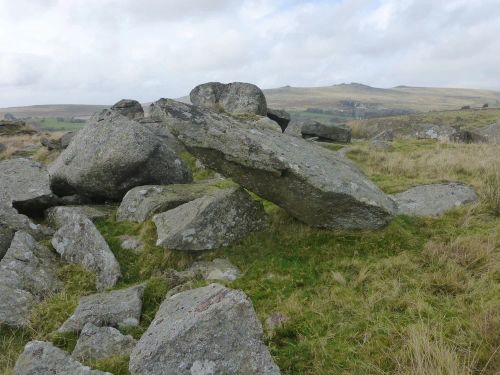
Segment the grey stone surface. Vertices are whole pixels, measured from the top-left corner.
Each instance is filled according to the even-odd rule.
[[[68,132],[66,132],[60,139],[60,143],[62,148],[64,149],[68,147],[74,137],[77,133],[78,132],[72,131]]]
[[[152,185],[135,187],[126,193],[117,211],[117,221],[133,221],[142,222],[151,219],[156,213],[160,213],[166,211],[193,200],[201,197],[206,194],[209,189],[209,183],[199,183],[195,184]]]
[[[108,358],[114,356],[129,356],[137,342],[132,336],[128,335],[126,336],[116,329],[112,327],[98,327],[91,323],[87,323],[82,330],[72,354],[73,358],[80,361],[93,360]]]
[[[406,191],[392,196],[398,206],[398,213],[414,216],[434,216],[441,215],[453,208],[461,206],[468,203],[472,203],[477,200],[477,196],[473,188],[461,183],[446,183],[442,184],[437,184],[417,186]]]
[[[123,99],[111,106],[111,109],[116,111],[128,118],[134,120],[139,119],[144,117],[144,111],[141,104],[138,101],[129,99]]]
[[[114,286],[121,275],[120,267],[114,255],[111,251],[108,245],[93,223],[87,218],[75,212],[71,219],[63,226],[57,230],[52,239],[52,244],[54,248],[66,262],[83,265],[88,271],[96,273],[96,286],[98,290],[103,290]]]
[[[38,212],[57,203],[57,197],[51,192],[49,181],[49,175],[45,166],[37,162],[22,158],[19,158],[2,161],[0,161],[0,201],[8,205],[12,205],[22,212]]]
[[[394,139],[395,138],[394,133],[392,130],[385,130],[375,135],[372,139],[374,141],[381,141],[392,142]]]
[[[45,217],[48,224],[55,228],[59,228],[67,224],[72,221],[76,220],[82,216],[87,218],[94,222],[97,220],[109,217],[113,210],[113,206],[84,205],[82,206],[60,206],[52,207],[46,210],[45,211]]]
[[[240,270],[227,259],[217,258],[212,261],[197,261],[187,270],[195,275],[199,275],[206,280],[215,281],[233,281],[237,279],[241,274]]]
[[[43,299],[46,295],[59,289],[62,285],[56,274],[56,259],[53,253],[46,247],[37,243],[28,233],[19,230],[14,236],[10,246],[0,263],[0,323],[15,326],[27,326],[30,312],[35,303]]]
[[[106,199],[117,200],[121,199],[125,193],[133,187],[148,184],[160,184],[183,183],[192,182],[192,175],[183,162],[158,136],[145,126],[124,116],[112,110],[106,110],[101,113],[94,115],[92,120],[76,135],[71,143],[49,168],[51,186],[54,192],[60,195],[66,195],[79,194],[102,200]]]
[[[19,357],[14,368],[13,375],[98,375],[113,375],[109,373],[93,370],[86,366],[75,360],[66,352],[58,348],[54,347],[51,343],[39,341],[32,341],[27,343],[22,354]]]
[[[393,150],[394,147],[390,141],[386,141],[377,139],[371,139],[369,143],[370,148],[372,148],[376,150],[384,151],[388,151]]]
[[[268,117],[272,120],[278,123],[283,132],[286,132],[285,131],[287,127],[290,122],[291,118],[289,113],[283,110],[274,109],[268,108],[267,111],[267,117]]]
[[[218,82],[209,82],[195,87],[190,94],[190,99],[193,104],[197,106],[223,110],[226,112],[236,114],[253,114],[263,116],[267,116],[267,104],[266,99],[261,89],[254,85],[249,83],[235,82],[227,84],[223,84]]]
[[[173,209],[152,217],[157,229],[158,237],[157,246],[178,250],[203,250],[216,249],[230,244],[241,239],[251,232],[263,229],[268,223],[262,204],[253,200],[247,192],[240,188],[232,188],[218,190]]]
[[[329,124],[325,124],[315,121],[307,121],[302,125],[301,129],[301,133],[304,138],[308,138],[317,137],[319,141],[325,141],[339,143],[350,143],[352,131],[350,127],[343,125]]]
[[[163,302],[150,327],[139,341],[130,358],[130,372],[134,375],[177,375],[208,374],[257,374],[261,375],[280,374],[280,370],[274,362],[268,350],[262,342],[262,327],[257,318],[251,302],[242,291],[229,289],[217,284],[212,284],[205,287],[178,293]]]
[[[136,326],[139,324],[142,310],[142,300],[144,289],[144,285],[139,285],[130,288],[95,294],[88,296],[81,297],[78,305],[75,311],[63,324],[58,331],[61,332],[80,332],[87,323],[91,323],[97,326],[123,327],[132,326]]]
[[[237,183],[280,206],[298,219],[314,227],[351,229],[362,228],[378,228],[384,226],[390,219],[395,210],[394,202],[352,164],[328,150],[316,146],[305,140],[266,129],[257,129],[247,122],[219,113],[167,99],[161,99],[154,104],[154,111],[188,148],[190,152],[202,161],[206,166],[231,178]]]
[[[15,232],[20,230],[24,231],[28,233],[36,239],[39,240],[50,238],[53,234],[53,230],[41,224],[36,224],[30,219],[26,216],[18,213],[16,209],[7,204],[0,202],[0,226],[6,227]]]

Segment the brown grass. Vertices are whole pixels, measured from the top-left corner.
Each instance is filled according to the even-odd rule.
[[[0,160],[10,159],[15,152],[29,145],[34,145],[39,148],[33,153],[33,158],[41,162],[49,162],[53,160],[54,153],[50,153],[45,147],[41,145],[41,138],[56,139],[61,137],[65,132],[52,132],[50,133],[45,133],[25,134],[9,136],[4,136],[0,137],[0,142],[8,147],[4,152],[0,153]]]

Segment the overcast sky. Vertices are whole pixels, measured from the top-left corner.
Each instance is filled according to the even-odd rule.
[[[0,107],[20,105],[59,103],[109,104],[123,98],[151,101],[163,97],[178,97],[188,93],[196,84],[209,81],[243,81],[255,83],[264,89],[283,86],[323,86],[346,82],[358,82],[380,87],[403,85],[487,88],[500,90],[500,0],[241,0],[0,0]]]

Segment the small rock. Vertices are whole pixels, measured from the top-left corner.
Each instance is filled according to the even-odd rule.
[[[473,188],[461,183],[446,183],[444,184],[437,184],[417,186],[404,192],[392,195],[398,206],[398,213],[413,216],[435,216],[443,214],[450,209],[477,201],[477,196]]]
[[[70,222],[77,220],[83,216],[94,222],[101,219],[106,219],[112,212],[113,208],[108,206],[56,206],[45,210],[45,217],[48,224],[55,228],[60,228]]]
[[[158,234],[157,246],[178,250],[208,250],[223,247],[241,239],[251,232],[264,229],[268,221],[261,203],[254,201],[242,188],[231,188],[215,191],[210,194],[187,203],[169,211],[154,216],[153,220],[156,226]]]
[[[134,120],[140,119],[144,117],[144,111],[142,105],[138,101],[134,100],[127,99],[123,99],[111,106],[111,109],[116,111],[128,118]]]
[[[330,142],[343,143],[350,143],[351,139],[352,130],[348,126],[342,125],[329,124],[325,124],[315,121],[308,121],[302,125],[301,132],[303,138],[308,138],[317,137],[318,141]]]
[[[117,212],[117,221],[132,221],[143,222],[152,218],[155,214],[167,211],[205,195],[209,189],[209,184],[205,183],[199,183],[195,184],[150,185],[136,187],[127,192],[122,201]]]
[[[88,271],[96,273],[96,286],[98,290],[102,290],[113,287],[121,275],[120,267],[114,255],[105,240],[94,225],[88,218],[73,212],[70,221],[59,229],[54,235],[51,242],[54,248],[61,256],[65,260],[71,263],[83,265]]]
[[[75,360],[66,352],[58,348],[54,347],[51,343],[39,341],[32,341],[27,343],[22,354],[19,356],[14,369],[12,375],[98,375],[113,375],[109,373],[93,370],[86,366]]]
[[[152,323],[131,354],[129,370],[134,375],[186,375],[210,373],[217,374],[259,374],[263,375],[280,374],[280,370],[274,362],[268,350],[262,341],[263,331],[250,300],[242,291],[229,289],[217,284],[211,285],[176,294],[163,302]]]
[[[385,151],[389,151],[393,150],[393,146],[392,146],[391,142],[382,140],[371,140],[369,143],[370,148],[372,148],[376,150]]]
[[[272,120],[278,123],[282,130],[284,133],[291,119],[290,114],[283,110],[280,110],[268,108],[267,111],[267,117],[268,117]]]
[[[217,258],[212,261],[198,261],[193,264],[189,269],[189,271],[201,276],[206,280],[217,281],[234,281],[239,277],[241,273],[239,269],[226,259]]]
[[[88,322],[100,327],[104,326],[119,327],[136,326],[139,324],[142,310],[142,299],[145,287],[140,285],[126,289],[118,290],[81,297],[79,304],[74,312],[70,317],[58,330],[58,332],[80,332]]]
[[[138,239],[136,237],[128,236],[123,236],[119,239],[122,241],[120,246],[124,249],[127,250],[137,250],[143,247],[143,243]]]
[[[126,336],[116,329],[112,327],[98,327],[91,323],[87,323],[82,330],[71,357],[80,361],[94,360],[112,357],[113,356],[129,356],[137,342],[131,335]]]

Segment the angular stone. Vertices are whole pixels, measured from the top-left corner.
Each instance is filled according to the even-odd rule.
[[[142,222],[150,219],[157,213],[167,211],[188,202],[201,197],[206,194],[209,189],[209,183],[199,183],[195,184],[152,185],[135,187],[126,193],[117,211],[117,221],[133,221]]]
[[[229,261],[228,259],[217,258],[212,261],[198,261],[193,264],[188,270],[188,272],[191,272],[196,275],[199,275],[206,280],[215,281],[233,281],[237,279],[241,274],[240,270]]]
[[[266,99],[261,89],[254,85],[249,83],[235,82],[227,84],[223,84],[218,82],[209,82],[195,87],[190,94],[190,99],[193,104],[197,106],[215,109],[235,114],[251,114],[267,116],[267,104]]]
[[[413,216],[435,216],[443,214],[450,209],[477,201],[477,196],[473,188],[461,183],[445,183],[443,184],[422,185],[410,189],[404,192],[392,195],[398,206],[398,213]]]
[[[96,205],[92,206],[58,206],[49,208],[45,212],[45,217],[48,224],[55,228],[59,228],[72,221],[77,220],[82,216],[87,218],[94,222],[97,220],[109,217],[113,210],[113,206],[98,206]]]
[[[7,146],[5,144],[1,143],[0,144],[0,154],[7,150]]]
[[[192,181],[192,176],[182,160],[161,139],[147,127],[112,110],[107,110],[95,116],[74,138],[71,143],[49,168],[51,187],[58,195],[66,195],[79,194],[99,200],[120,200],[127,191],[136,186],[151,184],[187,183]]]
[[[114,356],[129,356],[137,342],[131,335],[126,336],[116,329],[112,327],[98,327],[91,323],[87,323],[81,332],[71,357],[77,360],[81,361],[102,359]]]
[[[0,263],[0,323],[15,326],[28,326],[29,314],[35,302],[39,301],[50,293],[59,289],[62,285],[56,274],[56,259],[53,253],[46,247],[38,243],[27,232],[17,231],[10,246]]]
[[[251,232],[264,229],[268,223],[262,204],[253,200],[247,192],[240,188],[232,188],[219,190],[153,217],[157,230],[158,236],[157,245],[170,249],[179,250],[203,250],[216,249],[230,244],[241,239]]]
[[[134,100],[127,99],[123,99],[111,106],[111,109],[116,111],[128,118],[132,120],[140,119],[144,117],[144,111],[142,105],[138,101]]]
[[[58,330],[60,332],[80,332],[88,322],[100,327],[104,326],[117,327],[137,326],[139,324],[142,310],[142,299],[145,287],[140,285],[125,289],[102,293],[81,297],[79,304],[74,312]]]
[[[212,284],[208,286],[176,294],[163,302],[154,320],[133,351],[130,358],[130,372],[134,375],[183,375],[202,374],[258,374],[262,375],[279,374],[281,373],[262,341],[263,332],[250,300],[242,291],[229,289],[217,284]]]
[[[108,245],[93,223],[87,218],[81,215],[74,213],[72,219],[70,220],[55,233],[51,241],[54,248],[61,256],[64,260],[71,263],[83,265],[88,271],[96,273],[96,286],[98,290],[102,290],[113,287],[121,275],[120,267],[114,255],[111,251]]]
[[[292,136],[265,129],[257,129],[244,120],[239,120],[223,114],[167,99],[162,99],[154,104],[156,114],[162,113],[161,118],[186,146],[192,154],[201,160],[204,164],[222,174],[231,177],[235,182],[282,207],[297,219],[315,227],[353,229],[382,227],[389,221],[395,210],[394,202],[352,164],[328,150]]]
[[[86,366],[75,360],[66,352],[58,348],[54,347],[51,343],[39,341],[32,341],[27,343],[22,354],[19,357],[14,368],[13,375],[98,375],[113,375],[109,373],[93,370]]]
[[[310,138],[314,137],[321,141],[327,142],[346,143],[350,143],[351,139],[352,130],[347,126],[343,125],[329,124],[325,124],[315,121],[308,121],[302,125],[301,133],[304,138]]]
[[[23,213],[36,213],[41,212],[46,208],[51,206],[57,203],[57,197],[51,192],[49,181],[49,175],[46,168],[41,164],[28,159],[19,158],[0,161],[0,201],[5,204],[14,206],[19,211]]]
[[[283,110],[280,110],[268,108],[267,111],[267,117],[274,121],[278,123],[282,130],[284,133],[287,127],[290,122],[291,118],[289,113]]]

